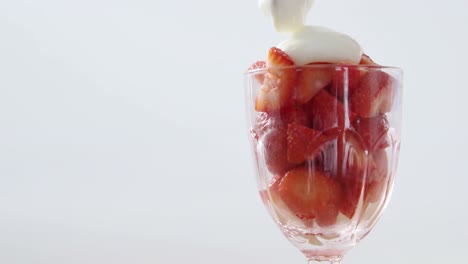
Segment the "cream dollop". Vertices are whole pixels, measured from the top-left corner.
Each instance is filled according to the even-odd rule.
[[[358,42],[347,35],[322,27],[314,26],[304,26],[292,34],[290,38],[280,43],[277,47],[284,51],[298,65],[304,65],[310,63],[322,62],[333,63],[340,63],[345,62],[358,64],[361,59],[362,53],[362,49]]]
[[[280,43],[277,47],[284,51],[298,65],[303,65],[318,62],[336,63],[345,62],[358,64],[362,55],[362,49],[358,42],[349,36],[323,27],[304,25],[304,21],[315,0],[259,0],[259,6],[267,16],[271,17],[276,31],[280,33],[291,33],[290,37],[286,40]]]

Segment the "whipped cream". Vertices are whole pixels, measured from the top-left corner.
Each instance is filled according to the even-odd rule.
[[[304,26],[304,21],[307,14],[311,8],[313,4],[314,0],[260,0],[259,3],[260,8],[265,14],[267,16],[271,17],[273,21],[273,24],[277,32],[284,33],[292,33],[296,31],[300,27]]]
[[[274,26],[277,32],[282,33],[291,33],[290,37],[286,40],[280,43],[277,47],[284,51],[294,61],[296,65],[302,65],[319,62],[328,63],[351,63],[358,64],[362,55],[362,49],[358,42],[349,36],[323,27],[313,26],[305,26],[304,21],[306,16],[313,4],[314,0],[259,0],[259,6],[264,13],[272,18]]]
[[[353,39],[347,35],[322,27],[312,26],[303,26],[298,31],[294,32],[290,38],[280,43],[277,47],[286,52],[293,61],[298,65],[304,65],[310,63],[320,62],[335,63],[341,63],[345,62],[358,64],[361,59],[362,54],[362,50],[359,44]]]

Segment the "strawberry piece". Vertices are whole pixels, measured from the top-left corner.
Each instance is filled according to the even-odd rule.
[[[306,114],[304,110],[301,106],[292,106],[279,110],[281,111],[265,112],[261,112],[257,113],[256,122],[254,126],[254,130],[258,139],[263,143],[264,149],[264,155],[267,166],[271,173],[275,174],[278,173],[284,173],[296,164],[288,162],[288,156],[287,136],[288,124],[295,124],[307,126],[309,122]]]
[[[318,225],[323,226],[329,226],[335,224],[338,213],[338,208],[341,198],[341,187],[339,183],[324,173],[316,170],[310,170],[306,168],[298,168],[287,173],[282,179],[277,189],[272,191],[278,192],[277,194],[292,212],[301,219],[307,220],[316,219]]]
[[[287,152],[288,162],[295,164],[300,164],[304,162],[313,150],[313,146],[317,138],[320,134],[320,132],[302,125],[293,123],[288,125],[287,136]]]
[[[345,98],[351,97],[361,81],[361,78],[366,75],[367,69],[363,68],[358,65],[350,64],[343,64],[340,68],[336,73],[333,80],[333,85],[329,89],[330,93],[342,100]],[[361,60],[359,64],[362,65],[378,65],[367,55],[363,53]]]
[[[361,58],[361,60],[359,64],[362,65],[379,65],[375,63],[367,54],[363,54]]]
[[[264,61],[257,61],[248,68],[248,71],[261,70],[265,69],[266,67],[266,62]],[[263,85],[265,76],[263,72],[260,72],[255,74],[255,78],[261,85],[262,83]]]
[[[374,202],[378,201],[383,198],[385,194],[389,175],[388,161],[387,152],[383,149],[379,149],[374,151],[372,155],[374,161],[376,166],[375,169],[370,169],[368,173],[368,179],[367,177],[365,197],[366,202]]]
[[[256,119],[254,126],[256,132],[260,137],[264,135],[268,130],[273,129],[280,127],[287,129],[287,125],[292,123],[299,124],[306,126],[309,124],[309,119],[302,106],[292,106],[279,110],[281,111],[263,112],[257,112]]]
[[[357,65],[353,65],[349,64],[350,65],[341,65],[337,71],[335,71],[335,75],[333,79],[333,84],[329,88],[330,93],[342,100],[349,97],[353,94],[361,79],[362,74],[360,69]]]
[[[334,69],[329,67],[322,65],[317,67],[311,66],[304,66],[297,76],[296,100],[299,104],[303,104],[309,101],[313,97],[322,89],[329,85],[333,79],[333,75]],[[308,65],[314,65],[313,63]]]
[[[339,210],[345,216],[350,219],[354,216],[361,196],[363,185],[362,177],[357,176],[353,175],[349,175],[345,179],[341,179],[341,182],[343,191],[343,195]]]
[[[336,127],[343,129],[349,126],[349,124],[353,122],[356,116],[353,112],[348,110],[338,99],[329,93],[326,89],[322,89],[306,106],[306,110],[309,114],[309,118],[314,129],[322,131],[328,129]]]
[[[287,151],[287,132],[284,126],[269,130],[262,138],[261,141],[263,144],[263,148],[265,161],[268,169],[272,174],[283,174],[293,166],[288,162]]]
[[[317,166],[323,170],[336,172],[336,169],[329,169],[332,168],[336,168],[336,163],[332,163],[335,161],[337,140],[342,133],[341,129],[335,128],[321,132],[311,128],[298,124],[289,124],[287,133],[288,147],[288,161],[293,164],[300,164],[307,161],[309,166]],[[325,163],[327,161],[330,163]]]
[[[340,182],[342,183],[343,193],[343,199],[340,208],[340,212],[351,219],[354,215],[365,183],[364,196],[364,203],[375,202],[383,198],[385,194],[386,185],[388,180],[388,162],[385,150],[377,150],[369,158],[368,172],[366,181],[364,181],[363,174],[356,174],[352,172],[340,178]]]
[[[338,138],[338,177],[343,176],[349,174],[356,175],[354,176],[363,178],[366,167],[375,168],[372,159],[369,161],[368,155],[366,152],[365,143],[358,134],[351,130],[346,130],[343,137]]]
[[[287,125],[288,124],[293,124],[291,123],[307,126],[309,125],[309,120],[308,116],[305,111],[303,106],[293,106],[282,109],[280,112],[281,117],[283,124]]]
[[[256,111],[264,112],[268,112],[277,110],[292,103],[293,90],[294,90],[296,78],[296,69],[293,62],[286,53],[277,48],[274,47],[269,50],[268,59],[266,63],[266,71],[263,84],[256,98],[255,107]]]
[[[366,143],[368,150],[372,151],[375,149],[382,149],[390,146],[391,142],[391,138],[389,134],[389,122],[386,115],[380,115],[370,118],[357,118],[353,123],[354,128],[355,128],[357,133],[361,136]]]
[[[262,136],[271,129],[277,126],[281,125],[281,120],[278,112],[269,113],[263,112],[257,112],[256,115],[256,119],[254,125],[254,130],[256,134],[257,139],[264,137]]]
[[[346,216],[351,219],[354,215],[361,195],[364,183],[364,179],[366,170],[375,170],[375,165],[373,159],[366,154],[365,143],[354,131],[348,130],[344,132],[344,137],[339,138],[338,152],[337,175],[343,187],[343,199],[339,210]]]
[[[350,109],[359,116],[367,118],[374,117],[380,114],[384,114],[390,111],[392,107],[394,94],[394,79],[387,73],[374,69],[368,71],[363,77],[350,98]]]

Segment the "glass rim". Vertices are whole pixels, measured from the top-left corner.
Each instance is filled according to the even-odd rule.
[[[251,69],[244,72],[244,75],[248,75],[266,72],[269,69],[291,69],[316,68],[322,69],[327,68],[332,68],[336,70],[340,70],[344,68],[364,69],[381,70],[385,70],[385,69],[398,71],[403,72],[402,68],[394,66],[373,65],[369,64],[349,64],[327,63],[315,63],[313,64],[302,65],[280,66],[276,66],[264,68]]]

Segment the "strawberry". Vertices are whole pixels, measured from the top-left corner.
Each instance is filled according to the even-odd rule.
[[[363,187],[366,169],[371,170],[375,169],[375,165],[373,159],[366,154],[365,144],[358,134],[351,130],[346,130],[343,137],[338,138],[337,165],[337,176],[343,188],[343,198],[339,211],[349,218],[353,217],[362,193],[361,191]]]
[[[332,85],[329,88],[329,92],[335,96],[342,100],[348,98],[352,95],[359,83],[362,75],[361,70],[357,65],[348,64],[344,64],[339,66],[335,72]]]
[[[389,134],[389,122],[386,115],[380,115],[370,118],[358,118],[353,122],[353,126],[356,130],[356,131],[363,139],[366,143],[368,151],[372,151],[375,149],[382,149],[390,146],[391,142],[391,138]]]
[[[266,112],[257,112],[254,127],[260,138],[266,132],[271,129],[282,127],[287,128],[287,125],[292,123],[299,124],[307,126],[309,123],[308,117],[305,112],[302,106],[291,106],[278,111]]]
[[[280,113],[283,124],[287,125],[290,124],[298,124],[306,126],[310,125],[309,124],[309,120],[308,116],[305,111],[303,106],[299,106],[295,105],[295,106],[288,107],[281,110]]]
[[[255,107],[256,111],[263,112],[268,112],[277,110],[292,103],[293,92],[294,90],[296,78],[296,69],[293,62],[288,55],[278,48],[273,47],[269,51],[268,58],[266,64],[266,71],[263,84],[256,98]]]
[[[351,219],[355,214],[361,195],[363,186],[363,182],[362,177],[357,176],[353,175],[349,175],[340,181],[342,185],[343,193],[342,200],[340,204],[339,211],[348,218]]]
[[[378,201],[383,198],[385,194],[388,180],[389,180],[389,176],[388,159],[386,151],[383,149],[379,149],[374,151],[372,155],[374,162],[375,160],[376,169],[369,169],[368,176],[366,184],[366,190],[365,194],[366,194],[365,198],[366,202],[374,202]]]
[[[394,94],[394,79],[388,74],[376,69],[371,69],[362,78],[349,100],[350,110],[362,117],[368,118],[377,116],[377,115],[386,113],[390,111],[392,107]]]
[[[282,126],[277,128],[269,130],[261,139],[261,141],[263,144],[263,152],[266,164],[269,171],[273,174],[283,174],[293,166],[288,162],[287,151],[287,130]]]
[[[342,64],[335,74],[332,85],[329,89],[330,93],[342,100],[351,96],[360,82],[362,77],[367,73],[367,69],[358,66],[361,65],[377,65],[367,54],[363,54],[361,59],[359,65],[350,64]]]
[[[318,66],[313,66],[314,64],[308,64],[312,66],[307,65],[303,67],[297,76],[297,82],[296,93],[295,95],[297,103],[302,104],[307,102],[318,93],[321,89],[325,88],[329,84],[330,84],[333,78],[333,74],[334,68],[325,66],[324,65],[316,64]]]
[[[256,113],[255,122],[253,126],[257,138],[261,138],[267,132],[272,128],[273,128],[278,125],[277,122],[281,122],[277,112],[271,113],[262,112],[258,112]]]
[[[349,174],[356,175],[354,176],[363,178],[366,167],[374,168],[375,164],[373,162],[371,158],[370,160],[366,151],[365,143],[357,133],[351,130],[346,130],[343,137],[338,138],[338,176]]]
[[[260,71],[263,70],[266,68],[266,62],[264,61],[257,61],[248,68],[248,71],[252,71],[259,70],[259,72],[255,74],[255,77],[257,81],[261,84],[265,83],[264,82],[264,72]]]
[[[306,168],[298,168],[288,172],[282,179],[277,189],[271,190],[277,192],[277,194],[292,212],[301,219],[307,220],[316,219],[319,226],[328,226],[335,223],[338,213],[338,208],[341,198],[341,186],[337,181],[329,177],[326,173],[315,170],[310,170]]]
[[[311,151],[312,146],[320,134],[320,132],[302,125],[293,123],[288,125],[287,136],[287,143],[288,141],[287,150],[287,156],[290,163],[296,164],[300,164],[304,162],[307,158]]]
[[[258,112],[256,122],[254,128],[256,135],[264,145],[264,155],[267,166],[271,173],[283,173],[295,165],[295,163],[289,163],[287,154],[288,156],[287,136],[288,124],[294,124],[308,126],[308,118],[301,106],[293,106],[285,108],[278,111],[268,112]]]
[[[326,89],[322,89],[306,106],[306,111],[309,115],[309,118],[314,129],[322,131],[328,129],[337,127],[343,129],[349,126],[349,124],[353,122],[356,116],[353,112],[349,111],[338,99],[329,93]]]
[[[369,56],[370,55],[364,54],[362,54],[361,61],[360,60],[359,64],[364,65],[379,65],[373,61]]]

